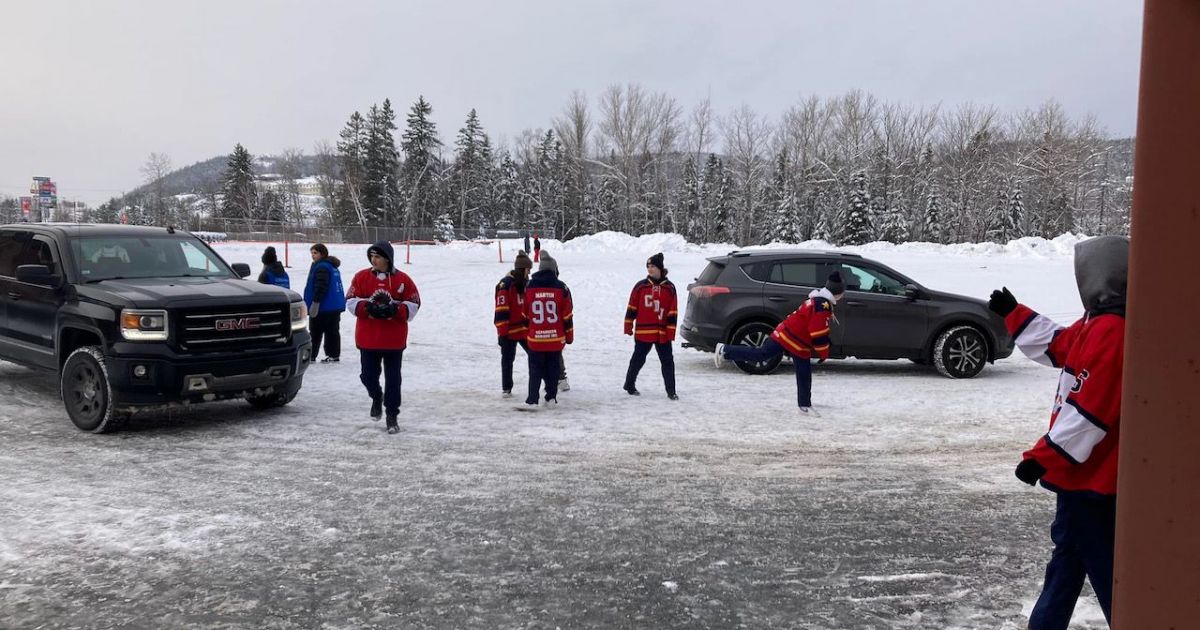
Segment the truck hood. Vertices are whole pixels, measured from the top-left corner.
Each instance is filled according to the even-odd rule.
[[[134,307],[181,307],[202,306],[213,303],[226,304],[275,302],[283,303],[301,300],[299,295],[287,289],[234,278],[204,278],[172,277],[166,278],[115,279],[79,286],[78,291],[81,295],[113,302],[123,301]]]

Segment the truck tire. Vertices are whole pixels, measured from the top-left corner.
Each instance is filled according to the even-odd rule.
[[[262,410],[284,406],[291,402],[295,397],[297,393],[287,394],[273,393],[262,396],[255,396],[246,398],[247,402],[256,410]]]
[[[117,429],[124,416],[114,410],[114,398],[101,348],[97,346],[83,346],[71,352],[64,364],[60,380],[60,393],[70,419],[79,429],[96,433],[104,433]]]
[[[934,364],[938,372],[945,376],[957,379],[974,377],[982,371],[988,359],[988,343],[983,333],[973,326],[967,325],[960,325],[949,328],[940,335],[934,345],[932,356]]]

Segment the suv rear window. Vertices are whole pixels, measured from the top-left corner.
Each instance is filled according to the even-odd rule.
[[[696,280],[698,285],[713,285],[725,267],[726,264],[710,261],[708,265]]]
[[[774,283],[810,287],[821,287],[823,283],[819,282],[819,266],[816,262],[796,261],[784,261],[773,264],[767,281]]]

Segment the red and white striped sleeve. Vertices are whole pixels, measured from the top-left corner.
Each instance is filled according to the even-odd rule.
[[[1081,319],[1070,326],[1065,328],[1048,318],[1020,303],[1005,319],[1006,327],[1019,349],[1029,358],[1044,365],[1061,368],[1075,337],[1085,320]]]

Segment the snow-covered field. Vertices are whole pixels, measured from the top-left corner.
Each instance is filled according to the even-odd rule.
[[[673,236],[628,237],[609,233],[543,246],[556,257],[576,300],[576,342],[564,353],[572,388],[550,412],[518,413],[501,397],[491,305],[493,287],[510,265],[498,263],[496,246],[464,244],[415,248],[408,266],[424,300],[404,358],[402,433],[391,437],[367,417],[368,401],[359,383],[352,318],[343,318],[343,363],[312,366],[298,399],[283,409],[257,414],[243,403],[222,403],[135,421],[127,431],[99,437],[77,431],[62,412],[53,377],[0,362],[0,628],[350,628],[1023,628],[1048,557],[1053,495],[1022,485],[1011,473],[1021,454],[1044,430],[1057,374],[1018,355],[989,367],[976,379],[955,382],[908,362],[831,361],[814,369],[814,399],[822,417],[799,417],[789,371],[759,378],[712,366],[711,355],[676,347],[680,402],[666,399],[653,354],[639,380],[639,399],[620,391],[632,341],[621,334],[625,301],[648,256],[662,250],[680,293],[711,257],[730,246],[694,247]],[[870,245],[855,249],[936,288],[982,297],[1004,283],[1023,301],[1064,322],[1080,314],[1070,258],[1074,238],[1027,239],[1002,246]],[[366,264],[365,245],[334,245],[346,279]],[[1106,627],[1088,589],[1071,628]],[[229,261],[257,264],[263,244],[217,245]],[[292,284],[302,289],[309,261],[305,244],[291,246]],[[517,391],[526,383],[521,355],[517,358]],[[504,242],[505,261],[511,261],[518,242]]]

